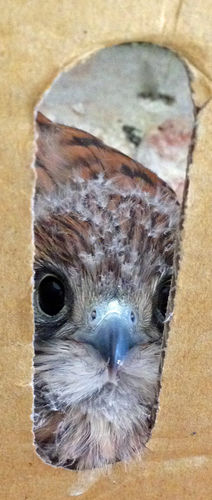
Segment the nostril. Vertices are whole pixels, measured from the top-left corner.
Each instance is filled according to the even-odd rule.
[[[96,319],[96,309],[93,309],[91,313],[91,319],[94,320]]]
[[[135,315],[135,314],[132,310],[130,314],[130,318],[133,324],[134,322],[135,324],[135,318],[136,320]]]

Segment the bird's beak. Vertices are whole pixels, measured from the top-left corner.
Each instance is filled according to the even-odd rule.
[[[139,340],[135,325],[135,316],[133,312],[133,321],[132,318],[132,308],[125,304],[120,304],[118,300],[112,300],[112,301],[98,305],[95,309],[95,320],[90,325],[89,332],[78,333],[75,339],[90,344],[99,352],[111,371],[116,372],[119,366],[123,364],[124,359],[130,349],[137,344]]]
[[[103,358],[107,363],[109,368],[112,370],[117,369],[119,365],[123,363],[125,357],[129,350],[133,345],[130,329],[126,321],[126,320],[115,314],[112,314],[103,319],[97,331],[95,336],[90,343],[98,350]]]

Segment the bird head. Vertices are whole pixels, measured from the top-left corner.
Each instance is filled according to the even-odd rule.
[[[158,180],[150,189],[147,181],[147,189],[141,188],[125,168],[125,173],[120,174],[120,170],[109,176],[100,169],[99,173],[89,178],[76,168],[66,182],[57,182],[53,188],[46,189],[49,179],[44,183],[44,189],[39,188],[35,201],[35,283],[34,298],[35,320],[35,431],[41,454],[57,464],[71,467],[75,463],[79,468],[94,467],[117,460],[127,460],[145,445],[151,430],[151,415],[155,404],[159,375],[160,348],[172,273],[173,258],[179,215],[178,205],[172,191]],[[97,148],[98,141],[86,136],[87,145]],[[105,152],[100,147],[99,164],[101,168]],[[127,158],[119,153],[126,166]],[[38,166],[46,176],[45,170],[38,162]],[[134,167],[138,171],[139,167],[136,163]],[[110,167],[110,155],[107,160]]]

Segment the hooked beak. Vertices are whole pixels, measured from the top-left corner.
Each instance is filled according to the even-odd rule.
[[[136,332],[136,315],[128,305],[124,304],[120,304],[118,300],[113,300],[108,303],[101,304],[93,311],[95,314],[95,319],[90,324],[92,327],[89,333],[77,334],[76,339],[91,345],[98,351],[106,362],[111,372],[116,372],[119,366],[123,364],[124,359],[130,349],[140,341]]]
[[[127,322],[117,315],[112,314],[101,322],[99,329],[97,330],[97,334],[93,340],[92,344],[100,353],[103,358],[107,363],[109,368],[113,370],[118,368],[122,364],[125,357],[129,350],[133,345],[130,333],[130,330],[127,324]]]

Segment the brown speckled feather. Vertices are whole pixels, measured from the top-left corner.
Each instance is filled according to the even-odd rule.
[[[159,377],[159,366],[163,326],[173,261],[173,257],[178,226],[179,208],[175,194],[164,182],[146,168],[87,133],[77,129],[53,123],[38,112],[37,117],[37,147],[36,160],[37,178],[34,231],[35,237],[35,289],[34,293],[35,323],[35,374],[34,378],[35,394],[34,427],[37,450],[41,457],[52,464],[69,468],[87,469],[103,466],[118,460],[128,461],[143,451],[150,434],[154,419]],[[121,310],[132,339],[129,349],[114,372],[110,370],[108,356],[91,343],[92,335],[101,335],[101,328],[93,322],[93,313],[106,321],[105,308],[109,310],[114,301]],[[45,308],[49,279],[64,292],[62,305],[57,312],[47,313]],[[46,279],[47,286],[42,296],[42,286]]]
[[[158,187],[163,188],[164,192],[175,199],[175,195],[172,191],[170,187],[155,174],[137,162],[120,152],[104,144],[101,140],[86,132],[75,128],[53,123],[42,114],[38,112],[36,119],[38,134],[36,161],[35,165],[37,170],[37,191],[43,190],[49,191],[54,190],[56,184],[64,184],[74,179],[76,175],[86,179],[96,178],[99,174],[103,173],[106,179],[114,179],[114,183],[126,190],[131,190],[139,186],[144,191],[154,195]]]

